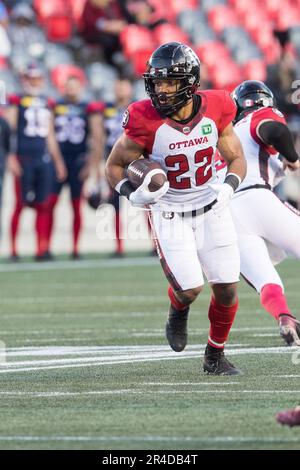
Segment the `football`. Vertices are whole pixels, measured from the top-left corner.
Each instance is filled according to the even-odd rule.
[[[150,192],[153,192],[159,190],[167,180],[167,176],[162,168],[159,163],[150,161],[144,158],[137,160],[133,161],[127,168],[126,174],[132,185],[136,189],[142,184],[146,176],[151,172],[151,178],[150,182],[148,186]]]

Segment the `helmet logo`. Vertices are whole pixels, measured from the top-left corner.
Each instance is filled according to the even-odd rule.
[[[254,105],[254,101],[250,99],[246,99],[244,102],[244,106],[246,107],[250,107]]]

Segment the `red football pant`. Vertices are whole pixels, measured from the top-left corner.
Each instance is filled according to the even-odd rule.
[[[265,310],[274,318],[278,321],[280,314],[286,314],[292,316],[289,308],[287,302],[286,298],[284,294],[281,286],[276,284],[266,284],[261,291],[260,297],[261,303]]]
[[[213,347],[222,349],[227,341],[231,327],[234,321],[235,316],[238,308],[238,299],[234,305],[228,306],[222,305],[217,303],[216,299],[212,295],[211,302],[209,308],[208,317],[210,321],[210,329],[208,343]]]

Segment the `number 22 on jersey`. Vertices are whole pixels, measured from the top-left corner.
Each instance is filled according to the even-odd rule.
[[[182,190],[191,188],[191,177],[181,176],[190,171],[191,165],[188,158],[185,154],[179,154],[168,156],[165,159],[166,166],[170,168],[177,168],[174,170],[167,170],[167,176],[171,188]],[[209,147],[209,148],[197,151],[194,155],[192,166],[197,166],[195,173],[195,182],[196,186],[200,186],[206,183],[212,176],[212,161],[214,153],[213,147]]]

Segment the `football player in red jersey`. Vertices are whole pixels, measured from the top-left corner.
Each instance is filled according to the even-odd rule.
[[[237,105],[236,123],[234,129],[242,143],[247,162],[247,173],[244,180],[234,195],[230,204],[231,211],[238,235],[238,241],[241,259],[241,273],[249,283],[259,293],[261,303],[265,310],[269,312],[278,323],[281,336],[288,345],[300,345],[300,324],[291,312],[284,294],[284,287],[281,279],[274,266],[285,258],[286,252],[300,260],[300,213],[287,204],[283,204],[280,200],[272,191],[273,187],[285,176],[284,168],[294,171],[300,167],[299,158],[295,149],[292,136],[287,126],[284,116],[275,106],[272,92],[264,83],[257,81],[245,81],[234,90],[233,95]],[[279,158],[279,152],[283,157],[283,163]]]
[[[160,261],[170,284],[168,292],[171,304],[166,327],[166,335],[171,348],[178,352],[185,348],[187,341],[187,322],[190,305],[202,290],[204,282],[203,271],[212,287],[212,296],[209,308],[210,332],[204,358],[203,368],[206,373],[220,375],[235,375],[240,371],[225,358],[224,349],[238,306],[236,291],[240,266],[236,233],[228,206],[234,192],[238,187],[246,174],[246,164],[241,145],[233,130],[232,121],[236,113],[236,106],[228,93],[224,91],[198,91],[200,80],[200,62],[193,50],[184,44],[173,42],[160,46],[150,57],[147,71],[144,75],[146,90],[150,98],[130,105],[124,117],[124,132],[113,148],[107,163],[107,176],[112,186],[122,195],[126,196],[133,205],[150,205],[153,230],[155,234]],[[151,193],[145,183],[135,190],[125,176],[125,166],[142,156],[159,163],[166,172],[168,180],[158,191]],[[228,172],[224,184],[219,184],[213,159],[217,145],[228,165]]]
[[[23,91],[21,95],[9,97],[9,107],[7,111],[7,117],[12,129],[16,131],[16,153],[9,156],[9,166],[15,177],[16,199],[15,207],[11,221],[11,235],[12,249],[11,256],[14,261],[18,259],[16,243],[20,215],[25,206],[33,207],[37,212],[36,223],[37,243],[36,260],[49,259],[48,242],[49,210],[49,198],[53,176],[53,163],[58,180],[63,180],[66,175],[66,169],[55,138],[50,100],[43,94],[44,78],[42,70],[34,63],[30,63],[26,67],[22,76]]]
[[[97,181],[100,179],[100,163],[103,153],[103,148],[102,136],[100,130],[102,126],[102,112],[104,108],[103,104],[99,102],[87,102],[82,99],[82,84],[80,80],[77,76],[70,76],[66,81],[64,94],[63,98],[55,103],[53,107],[56,138],[67,169],[67,178],[63,181],[55,181],[50,199],[51,211],[51,221],[49,235],[49,245],[50,241],[53,222],[53,212],[64,183],[70,187],[72,210],[73,208],[73,247],[71,256],[74,260],[79,258],[78,246],[82,223],[81,218],[81,196],[84,182],[92,173]]]

